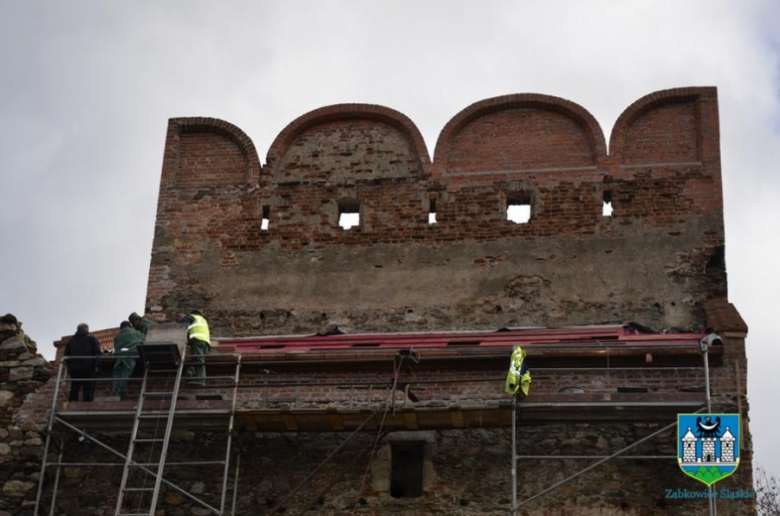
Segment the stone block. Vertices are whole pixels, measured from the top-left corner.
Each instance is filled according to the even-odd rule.
[[[31,367],[18,367],[10,370],[9,377],[9,381],[14,382],[31,379],[33,377],[34,369]]]
[[[18,497],[20,498],[25,496],[27,492],[34,488],[36,484],[32,482],[28,482],[16,480],[10,480],[3,485],[2,491],[5,496],[12,497]]]
[[[10,406],[14,397],[14,393],[9,391],[4,390],[0,390],[0,408],[6,408]]]
[[[0,360],[5,360],[12,356],[15,357],[22,353],[26,352],[27,349],[22,339],[18,335],[6,340],[0,344]]]
[[[49,363],[47,360],[41,357],[36,357],[25,360],[20,355],[19,360],[24,360],[23,363],[24,366],[35,367],[48,367]]]

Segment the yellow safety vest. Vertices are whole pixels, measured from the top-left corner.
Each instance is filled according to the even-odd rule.
[[[205,318],[199,315],[190,314],[191,317],[194,318],[194,322],[188,326],[188,339],[196,339],[205,342],[211,347],[209,326]]]
[[[516,346],[512,354],[510,360],[510,366],[505,386],[505,392],[520,397],[527,397],[530,391],[531,377],[530,373],[524,363],[526,353],[521,347]]]

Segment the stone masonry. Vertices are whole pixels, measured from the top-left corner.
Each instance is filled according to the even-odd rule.
[[[36,344],[22,330],[22,324],[10,313],[0,319],[0,516],[23,514],[33,506],[35,491],[38,484],[41,457],[43,449],[41,435],[42,428],[20,409],[26,398],[43,386],[51,375],[49,364],[37,351]]]

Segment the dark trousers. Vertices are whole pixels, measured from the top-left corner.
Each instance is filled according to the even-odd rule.
[[[188,385],[194,385],[205,386],[206,373],[205,362],[205,355],[209,353],[210,347],[208,343],[195,339],[190,339],[188,342],[191,365],[186,368],[185,375]]]
[[[124,357],[116,359],[113,371],[113,379],[111,387],[111,396],[118,396],[122,399],[124,399],[126,394],[126,388],[127,378],[131,377],[136,364],[137,358],[135,357]]]
[[[92,401],[94,392],[94,383],[95,371],[90,369],[91,370],[76,370],[70,372],[71,382],[69,401],[78,401],[79,397],[79,391],[83,388],[83,401]]]

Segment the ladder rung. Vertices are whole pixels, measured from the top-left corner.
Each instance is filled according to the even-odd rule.
[[[172,392],[147,392],[143,395],[148,396],[163,396],[165,395],[170,396],[174,393]]]
[[[166,419],[169,417],[167,413],[163,414],[142,414],[138,417],[141,419]]]
[[[134,491],[132,492],[145,491],[153,491],[154,489],[154,487],[134,488],[129,488],[127,487],[123,490],[127,492]]]
[[[134,440],[134,442],[139,443],[139,442],[144,443],[158,442],[162,442],[165,440],[163,439],[148,439],[144,438],[138,439],[138,438]]]
[[[118,516],[149,516],[149,515],[148,511],[147,513],[119,513]]]

